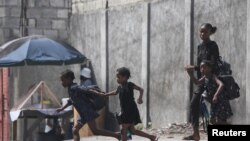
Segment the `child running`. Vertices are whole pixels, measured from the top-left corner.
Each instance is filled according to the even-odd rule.
[[[134,99],[134,94],[133,89],[140,91],[140,95],[137,101],[138,104],[142,104],[143,102],[142,98],[143,94],[143,89],[140,87],[131,82],[127,82],[130,77],[130,72],[128,68],[123,67],[118,69],[117,70],[117,74],[116,74],[118,86],[117,90],[105,94],[106,96],[110,96],[119,94],[119,97],[121,109],[120,121],[121,127],[121,133],[122,141],[127,141],[127,130],[130,130],[133,134],[147,138],[151,140],[152,141],[157,141],[159,137],[152,135],[148,134],[144,132],[137,130],[136,130],[134,126],[139,123],[141,123],[141,121],[138,108]]]
[[[187,65],[186,70],[188,73],[193,82],[198,85],[199,84],[204,84],[203,86],[207,93],[207,99],[211,104],[211,118],[210,120],[212,124],[225,124],[227,123],[227,119],[233,115],[229,101],[230,100],[227,100],[225,96],[226,96],[223,90],[224,89],[224,85],[222,81],[218,79],[218,77],[214,74],[212,68],[212,63],[211,65],[210,61],[202,61],[200,65],[200,68],[201,74],[204,76],[199,79],[199,80],[194,77],[193,73],[193,69],[190,69],[189,65],[188,67]]]
[[[120,140],[120,135],[115,133],[104,130],[102,130],[98,129],[95,122],[95,118],[99,116],[95,111],[92,106],[91,102],[87,97],[88,94],[105,95],[104,94],[88,87],[80,86],[73,82],[75,78],[74,74],[71,70],[67,70],[63,72],[62,71],[60,79],[61,77],[62,86],[68,88],[69,99],[68,103],[64,106],[56,110],[59,112],[63,110],[67,107],[71,105],[73,105],[75,109],[76,109],[80,116],[80,117],[77,123],[73,128],[73,135],[74,141],[80,141],[79,131],[83,126],[84,124],[88,124],[88,125],[94,134],[97,135],[110,136]]]

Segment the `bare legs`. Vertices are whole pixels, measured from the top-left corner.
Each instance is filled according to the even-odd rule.
[[[120,134],[111,132],[110,131],[98,129],[96,125],[95,120],[91,120],[93,121],[88,122],[88,124],[90,128],[93,133],[93,134],[97,135],[108,136],[113,137],[119,140],[120,140]],[[83,125],[79,123],[78,122],[76,126],[74,126],[73,131],[73,135],[74,141],[80,141],[80,138],[79,131],[83,126]]]
[[[108,136],[113,137],[119,140],[120,138],[120,134],[114,133],[106,130],[100,129],[98,129],[96,125],[95,120],[91,120],[93,121],[88,122],[88,124],[92,132],[96,135]]]
[[[143,132],[139,130],[135,129],[133,124],[122,124],[121,134],[122,136],[122,141],[127,141],[127,137],[126,132],[127,134],[127,129],[130,129],[131,132],[136,135],[150,139],[152,141],[157,141],[157,137],[153,135],[151,135],[147,133]]]
[[[77,123],[77,125],[73,127],[73,137],[74,141],[80,141],[80,138],[79,131],[82,127],[83,125],[79,123]]]

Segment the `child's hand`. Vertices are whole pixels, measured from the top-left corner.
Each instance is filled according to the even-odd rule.
[[[216,95],[214,95],[213,99],[213,103],[217,103],[218,101],[218,96]]]
[[[102,96],[106,96],[105,93],[106,92],[99,92],[98,94]]]
[[[143,102],[142,98],[138,98],[137,101],[138,104],[142,104]]]
[[[191,65],[188,65],[184,67],[187,72],[193,72],[195,67]]]
[[[60,112],[64,110],[61,108],[56,109],[57,112]]]

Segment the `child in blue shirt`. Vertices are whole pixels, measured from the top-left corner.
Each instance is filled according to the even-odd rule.
[[[74,107],[77,111],[79,113],[80,117],[77,123],[73,128],[73,135],[74,141],[80,141],[79,131],[83,126],[84,124],[88,124],[88,125],[94,134],[98,135],[109,136],[113,137],[119,140],[120,139],[120,135],[115,133],[104,130],[102,130],[98,129],[96,125],[95,120],[99,115],[96,112],[93,107],[93,105],[86,95],[91,94],[102,95],[104,94],[88,87],[82,86],[80,86],[73,82],[75,78],[74,74],[71,70],[67,70],[61,73],[61,82],[63,87],[67,87],[68,89],[69,99],[68,103],[64,106],[56,110],[59,112],[63,110],[67,107],[71,105],[75,106]]]

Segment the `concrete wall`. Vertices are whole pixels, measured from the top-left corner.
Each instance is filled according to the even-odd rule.
[[[0,44],[1,44],[7,41],[15,38],[18,37],[19,33],[20,14],[20,11],[21,1],[17,0],[1,0],[0,3]]]
[[[185,73],[183,68],[185,63],[185,55],[190,55],[184,52],[185,44],[185,35],[183,31],[185,31],[185,11],[182,9],[185,9],[185,2],[182,0],[169,1],[160,1],[152,2],[151,6],[150,17],[150,84],[150,114],[153,125],[161,125],[164,120],[164,124],[176,122],[184,122],[187,117],[186,113],[187,97],[189,92],[186,86],[188,85],[188,80]],[[163,108],[159,111],[159,106]]]
[[[77,45],[78,49],[84,50],[87,55],[91,59],[96,71],[98,83],[101,84],[103,89],[112,90],[116,88],[117,84],[115,80],[115,72],[118,67],[125,66],[130,68],[132,73],[132,81],[145,88],[144,100],[145,104],[139,106],[143,123],[152,121],[153,127],[165,126],[173,122],[186,122],[188,118],[189,93],[191,89],[187,75],[184,70],[184,65],[191,63],[195,63],[197,49],[197,45],[201,42],[198,35],[199,28],[202,23],[209,22],[216,26],[218,30],[212,38],[218,43],[222,57],[232,64],[233,74],[241,88],[241,98],[231,101],[233,109],[234,115],[230,122],[240,124],[249,123],[249,119],[247,118],[250,113],[248,109],[247,95],[249,95],[249,91],[246,86],[248,76],[249,66],[246,61],[248,56],[247,48],[250,44],[247,44],[247,19],[249,2],[246,0],[222,0],[218,1],[208,0],[135,0],[128,1],[122,0],[117,1],[111,0],[91,0],[85,1],[73,0],[72,10],[73,12],[71,23],[71,43]],[[110,98],[109,108],[111,112],[119,111],[119,104],[117,96],[116,98]]]

